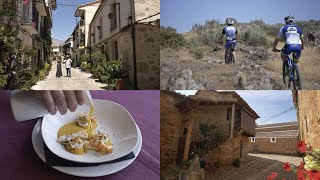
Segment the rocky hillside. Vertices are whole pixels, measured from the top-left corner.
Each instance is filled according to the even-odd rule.
[[[203,25],[195,24],[189,32],[182,34],[177,33],[174,28],[166,27],[161,27],[161,88],[164,89],[261,89],[287,89],[282,82],[280,53],[273,53],[271,50],[274,39],[282,24],[268,25],[260,20],[249,23],[240,23],[236,24],[239,32],[237,50],[237,62],[234,64],[224,64],[224,43],[219,42],[223,25],[217,20],[208,21]],[[317,69],[320,68],[320,64],[315,62],[320,61],[320,34],[317,28],[320,24],[320,21],[309,21],[307,22],[297,22],[302,28],[307,40],[307,48],[303,51],[301,59],[301,73],[303,85],[303,89],[320,89],[320,74]],[[278,45],[279,50],[283,46],[283,42]]]

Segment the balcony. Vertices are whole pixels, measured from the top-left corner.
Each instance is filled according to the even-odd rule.
[[[19,6],[20,17],[20,21],[21,27],[27,31],[28,33],[33,34],[38,34],[38,30],[37,32],[38,26],[38,13],[35,7],[34,3],[28,3],[30,4],[26,6],[22,3],[20,3]]]

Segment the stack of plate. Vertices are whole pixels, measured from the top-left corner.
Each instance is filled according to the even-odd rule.
[[[47,115],[37,122],[33,130],[32,137],[33,146],[36,152],[41,159],[46,162],[44,147],[47,146],[51,152],[63,159],[77,163],[102,163],[96,166],[78,167],[52,166],[56,170],[72,175],[86,177],[94,177],[108,175],[119,171],[123,169],[133,162],[138,155],[141,149],[142,143],[142,138],[140,130],[127,110],[119,104],[110,101],[100,100],[92,100],[95,105],[95,110],[94,114],[98,121],[99,126],[97,129],[108,134],[112,141],[114,149],[111,154],[101,154],[98,152],[92,150],[88,150],[85,154],[80,155],[76,155],[69,152],[57,141],[57,131],[65,124],[74,121],[79,113],[87,112],[88,108],[80,106],[75,112],[69,112],[63,116],[58,113],[55,115]],[[135,158],[113,163],[106,163],[110,161],[116,160],[133,152],[136,157]]]

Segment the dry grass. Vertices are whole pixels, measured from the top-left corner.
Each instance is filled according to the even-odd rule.
[[[160,54],[160,60],[164,62],[165,61],[169,61],[173,60],[177,61],[182,60],[194,60],[191,53],[187,49],[183,48],[178,49],[164,48],[166,49],[161,49]]]
[[[308,47],[303,50],[302,53],[299,64],[302,77],[305,79],[314,80],[319,80],[320,78],[320,73],[319,68],[320,70],[320,65],[319,60],[320,62],[320,56],[319,52],[320,51],[315,48]],[[265,66],[268,69],[276,72],[281,73],[282,69],[282,63],[281,58],[279,52],[277,56],[279,57],[279,58],[275,60],[268,60]]]

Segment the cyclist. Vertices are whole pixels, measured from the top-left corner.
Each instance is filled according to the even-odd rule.
[[[280,39],[283,38],[285,39],[285,46],[282,48],[281,53],[281,57],[283,61],[287,61],[287,55],[291,54],[293,51],[293,61],[298,64],[301,53],[301,52],[304,48],[304,41],[302,31],[300,27],[294,24],[294,17],[292,16],[286,16],[285,19],[286,25],[281,28],[273,44],[273,48],[272,51],[277,52],[276,47]]]
[[[227,54],[227,49],[229,49],[232,44],[234,48],[235,47],[237,42],[237,40],[236,42],[238,32],[236,27],[232,26],[234,25],[234,20],[230,19],[227,19],[226,22],[227,26],[225,26],[222,32],[222,34],[220,40],[221,42],[222,40],[224,35],[226,35],[226,37],[225,54]],[[236,51],[232,51],[234,58],[234,62],[236,61],[235,52]]]

